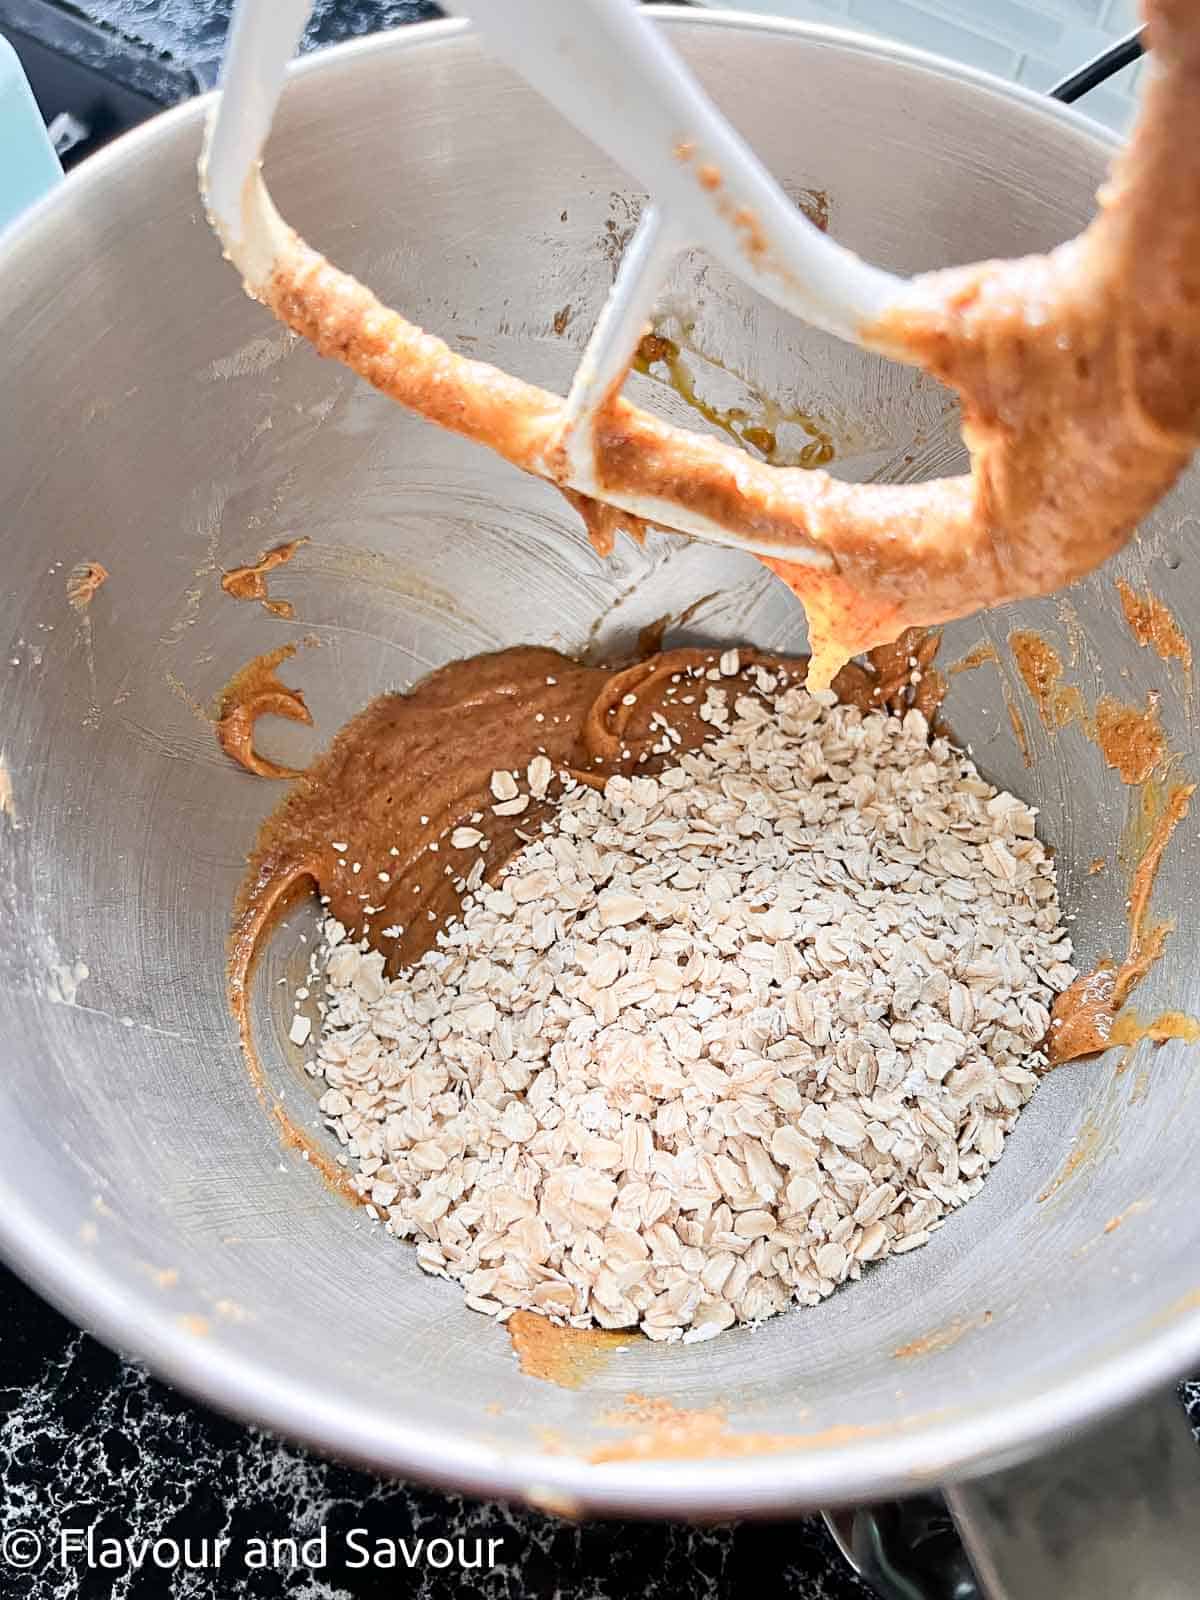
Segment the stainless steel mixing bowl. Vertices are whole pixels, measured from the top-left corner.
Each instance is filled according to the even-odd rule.
[[[205,711],[234,667],[273,645],[315,638],[284,671],[307,691],[315,727],[265,724],[263,747],[300,763],[371,697],[450,658],[522,640],[618,653],[647,621],[702,599],[682,636],[801,650],[803,623],[793,599],[753,561],[661,535],[601,562],[556,493],[401,411],[285,333],[244,298],[205,225],[195,192],[203,103],[172,112],[89,163],[7,240],[0,259],[2,585],[0,733],[13,799],[0,824],[0,1239],[11,1263],[98,1334],[219,1407],[377,1467],[550,1504],[694,1514],[793,1508],[898,1492],[1008,1463],[1172,1378],[1200,1358],[1200,1176],[1195,1158],[1197,1066],[1182,1044],[1056,1070],[1033,1098],[986,1190],[918,1252],[886,1263],[826,1303],[690,1349],[633,1341],[575,1392],[521,1375],[506,1339],[283,1146],[244,1069],[221,981],[231,902],[248,845],[282,790],[235,769],[219,752]],[[280,209],[336,260],[451,342],[553,388],[566,385],[638,205],[623,177],[453,24],[437,24],[332,50],[295,72],[268,156]],[[790,187],[827,195],[833,233],[872,259],[902,271],[1050,246],[1084,223],[1112,141],[1080,116],[948,65],[832,32],[670,13],[663,24],[718,101]],[[950,627],[945,659],[992,639],[1002,662],[954,677],[947,715],[989,777],[1033,799],[1058,857],[1082,961],[1123,948],[1128,877],[1115,846],[1139,802],[1076,727],[1049,738],[1011,666],[1005,638],[1019,624],[1058,641],[1073,682],[1138,703],[1156,691],[1181,771],[1191,766],[1190,686],[1124,627],[1108,569],[1068,595]],[[958,467],[956,422],[936,386],[796,325],[698,259],[683,264],[672,294],[727,400],[746,387],[826,419],[843,473],[918,476]],[[606,1417],[631,1391],[729,1413],[730,1429],[800,1436],[783,1452],[663,1462],[588,1459],[622,1435]],[[1196,534],[1200,486],[1192,473],[1117,565],[1164,596],[1185,624],[1200,612]],[[1194,819],[1170,848],[1157,901],[1180,924],[1138,1003],[1200,1011],[1192,911],[1200,895]],[[315,1121],[315,1089],[286,1039],[282,977],[304,960],[307,912],[296,913],[260,974],[257,1010],[264,1056],[296,1119]],[[219,571],[297,534],[310,540],[273,586],[296,603],[294,623],[225,597]],[[65,604],[65,572],[87,558],[112,574],[82,616]],[[1027,769],[1010,727],[1005,692],[1020,706],[1036,759]],[[640,398],[694,422],[676,395],[637,376]]]

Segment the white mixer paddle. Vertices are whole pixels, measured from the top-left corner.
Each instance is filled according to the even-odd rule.
[[[1125,276],[1152,253],[1166,265],[1194,260],[1200,245],[1200,165],[1189,141],[1177,157],[1178,126],[1195,122],[1191,56],[1168,49],[1126,160],[1098,218],[1072,248],[1030,263],[989,263],[907,282],[865,263],[817,229],[792,203],[670,50],[658,24],[629,0],[475,0],[472,17],[490,46],[652,195],[565,401],[452,350],[402,317],[304,243],[278,216],[258,166],[289,61],[309,13],[309,0],[239,0],[218,101],[201,167],[210,218],[251,293],[296,330],[406,406],[489,447],[566,491],[603,547],[616,527],[650,524],[754,552],[780,573],[806,604],[813,655],[809,683],[821,686],[852,653],[894,639],[907,625],[933,623],[1069,582],[1108,558],[1183,468],[1196,441],[1200,398],[1188,385],[1200,357],[1200,331],[1166,277],[1157,305],[1171,325],[1171,352],[1186,390],[1185,428],[1147,429],[1135,385],[1114,408],[1111,384],[1129,369]],[[683,248],[701,247],[756,291],[824,330],[930,371],[960,389],[974,468],[970,477],[900,486],[844,484],[819,471],[770,466],[727,443],[679,429],[630,405],[619,393],[673,257]],[[1200,9],[1174,0],[1146,0],[1152,36],[1175,46],[1200,30]],[[1106,441],[1109,477],[1100,483],[1086,433],[1091,425]],[[1140,451],[1132,465],[1111,444],[1115,420]],[[1136,317],[1156,314],[1143,289]]]
[[[705,248],[756,290],[821,328],[851,340],[895,298],[901,280],[866,263],[827,237],[801,213],[716,109],[646,17],[626,0],[575,0],[564,8],[537,0],[481,0],[474,17],[493,53],[503,58],[657,198],[641,219],[567,397],[559,451],[549,452],[541,472],[563,488],[618,508],[635,519],[819,566],[833,565],[803,532],[793,541],[755,540],[644,491],[609,493],[595,479],[595,415],[622,385],[674,255],[691,245]],[[268,281],[287,250],[289,235],[263,185],[258,164],[290,61],[311,8],[311,0],[241,0],[236,12],[203,165],[203,182],[211,219],[252,294]]]

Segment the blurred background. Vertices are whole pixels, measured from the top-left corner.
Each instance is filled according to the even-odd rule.
[[[118,133],[162,108],[214,85],[233,0],[0,0],[0,30],[17,49],[65,165],[72,165]],[[724,0],[728,9],[765,12],[857,29],[947,56],[1042,91],[1134,28],[1137,0]],[[305,43],[307,49],[363,33],[442,14],[430,0],[317,0]],[[1135,63],[1088,96],[1086,114],[1122,131],[1132,119],[1141,65]]]

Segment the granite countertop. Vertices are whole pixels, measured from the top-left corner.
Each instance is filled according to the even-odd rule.
[[[322,1569],[281,1567],[227,1576],[207,1571],[161,1572],[55,1570],[39,1563],[35,1572],[17,1575],[0,1563],[0,1595],[37,1600],[161,1600],[168,1592],[178,1600],[274,1600],[375,1600],[402,1592],[416,1600],[625,1600],[632,1596],[653,1600],[720,1600],[759,1592],[787,1600],[861,1600],[871,1592],[849,1572],[820,1519],[696,1528],[664,1523],[567,1523],[519,1508],[472,1501],[411,1484],[383,1481],[214,1414],[113,1354],[50,1309],[16,1278],[0,1269],[0,1539],[22,1529],[96,1527],[96,1538],[228,1538],[236,1552],[253,1539],[308,1538],[328,1528],[328,1564]],[[352,1570],[336,1556],[351,1528],[368,1529],[368,1539],[459,1536],[503,1539],[494,1569],[485,1572]]]
[[[130,1600],[227,1595],[325,1600],[391,1595],[528,1597],[570,1595],[575,1600],[615,1600],[632,1594],[667,1600],[684,1593],[714,1600],[756,1592],[804,1600],[859,1600],[870,1592],[849,1572],[820,1519],[696,1528],[667,1524],[600,1523],[577,1527],[529,1511],[473,1502],[409,1484],[381,1481],[224,1418],[190,1401],[80,1332],[0,1267],[0,1536],[13,1530],[96,1525],[96,1535],[230,1539],[235,1547],[254,1537],[310,1539],[323,1524],[335,1551],[353,1526],[390,1538],[471,1535],[505,1540],[491,1572],[351,1570],[333,1555],[325,1568],[281,1566],[235,1577],[207,1571],[87,1570],[77,1562],[66,1573],[40,1562],[24,1574],[0,1565],[0,1594],[38,1600],[109,1596]],[[113,34],[144,47],[148,61],[166,61],[195,87],[212,83],[233,0],[76,0],[74,10]],[[306,39],[309,46],[440,13],[424,0],[318,0]],[[1200,1423],[1200,1384],[1187,1397]]]

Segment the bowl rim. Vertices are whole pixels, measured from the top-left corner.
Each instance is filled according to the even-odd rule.
[[[1200,1358],[1200,1303],[1146,1309],[1141,1337],[1098,1354],[1070,1378],[1017,1398],[994,1392],[984,1404],[869,1437],[765,1455],[693,1461],[592,1463],[584,1457],[494,1444],[428,1423],[383,1418],[368,1406],[281,1375],[268,1361],[187,1331],[159,1299],[115,1278],[76,1238],[57,1231],[0,1170],[0,1256],[41,1295],[112,1348],[133,1355],[161,1379],[227,1415],[374,1470],[411,1476],[446,1488],[521,1501],[552,1510],[648,1516],[717,1516],[789,1513],[916,1491],[1018,1462],[1175,1380]],[[1122,141],[1086,115],[1029,89],[935,55],[841,28],[732,11],[658,5],[648,10],[670,28],[733,29],[766,37],[785,36],[950,77],[1090,138],[1107,157]],[[81,187],[133,167],[146,147],[170,130],[199,129],[216,97],[212,92],[177,106],[126,134],[92,157],[8,228],[0,239],[0,273],[12,248],[52,220]],[[410,25],[332,46],[292,63],[289,83],[349,69],[361,58],[451,43],[470,30],[466,20],[450,19]]]

